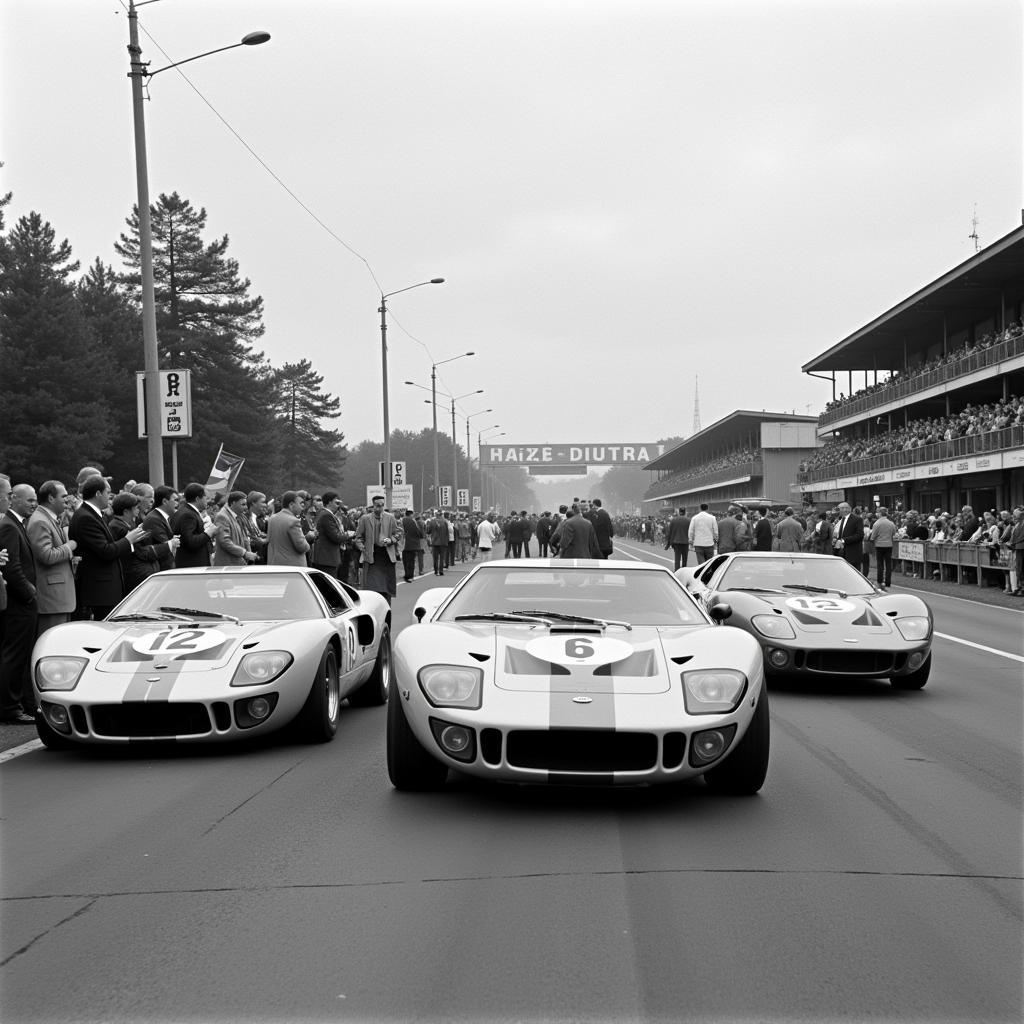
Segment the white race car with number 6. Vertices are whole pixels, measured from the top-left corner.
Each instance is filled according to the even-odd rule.
[[[398,789],[426,789],[441,785],[450,769],[500,781],[566,784],[637,784],[676,781],[703,775],[710,786],[728,793],[755,793],[765,780],[769,753],[769,719],[760,648],[746,633],[714,624],[728,609],[702,610],[667,569],[652,564],[608,561],[531,559],[488,562],[478,566],[455,588],[426,590],[415,608],[420,624],[404,629],[395,644],[394,684],[388,707],[387,759],[390,779]]]

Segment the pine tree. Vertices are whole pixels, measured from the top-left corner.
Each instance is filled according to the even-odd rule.
[[[189,201],[175,194],[162,194],[151,210],[158,343],[162,368],[192,370],[193,438],[179,442],[180,482],[206,479],[219,445],[247,459],[241,482],[266,485],[279,477],[280,464],[274,415],[274,373],[253,343],[264,334],[262,297],[249,295],[251,281],[240,277],[237,261],[227,255],[228,235],[207,243],[203,238],[207,217],[205,209],[195,210]],[[114,246],[129,271],[118,278],[128,288],[136,304],[142,304],[137,206],[127,221],[129,229]]]
[[[278,417],[282,425],[281,435],[282,453],[287,484],[290,489],[307,488],[314,490],[336,489],[340,486],[345,457],[343,432],[324,428],[323,421],[337,419],[340,415],[340,399],[322,391],[324,377],[314,371],[309,360],[304,359],[297,363],[287,363],[275,372]]]
[[[71,482],[83,464],[106,460],[111,455],[110,440],[113,424],[103,385],[112,368],[100,357],[94,337],[80,307],[71,275],[80,268],[66,239],[57,245],[54,229],[35,211],[21,218],[0,241],[0,407],[3,413],[3,428],[0,434],[0,466],[13,476],[37,485],[49,477]]]
[[[144,481],[148,474],[148,453],[146,441],[138,437],[138,418],[136,373],[143,368],[144,361],[141,318],[122,287],[113,268],[97,259],[76,286],[79,302],[105,361],[118,369],[108,375],[102,386],[114,421],[110,444],[113,453],[109,464],[125,477]]]

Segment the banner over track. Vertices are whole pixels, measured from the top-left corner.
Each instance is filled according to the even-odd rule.
[[[608,444],[582,443],[545,443],[533,445],[486,444],[481,446],[480,465],[488,467],[515,466],[529,469],[535,467],[577,467],[586,466],[601,467],[624,466],[641,467],[664,453],[666,445],[652,442],[641,442]]]

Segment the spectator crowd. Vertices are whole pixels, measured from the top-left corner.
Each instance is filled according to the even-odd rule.
[[[842,394],[825,405],[824,413],[838,411],[851,402],[869,395],[880,394],[888,389],[895,389],[898,385],[915,380],[932,371],[956,364],[967,357],[985,351],[1005,342],[1016,341],[1024,336],[1024,326],[1020,323],[1013,323],[1004,330],[995,334],[987,333],[975,344],[971,345],[966,342],[961,346],[942,354],[934,356],[905,369],[896,370],[885,380],[865,386],[849,396]]]
[[[209,566],[286,565],[315,567],[347,585],[373,590],[390,600],[396,594],[398,565],[406,582],[422,574],[428,551],[435,575],[443,575],[457,563],[494,557],[529,558],[534,537],[538,556],[608,558],[616,529],[599,499],[579,500],[538,516],[522,511],[503,516],[442,510],[385,509],[383,496],[366,506],[346,506],[337,492],[293,490],[271,497],[261,491],[235,491],[210,497],[202,484],[190,483],[183,489],[128,480],[118,491],[98,467],[86,466],[71,485],[52,479],[35,486],[0,475],[0,723],[32,724],[36,710],[30,674],[32,647],[43,632],[73,619],[102,619],[148,576],[165,569]]]
[[[942,417],[931,417],[912,420],[904,427],[863,438],[838,437],[829,441],[800,464],[800,472],[834,467],[846,463],[879,455],[913,450],[961,438],[985,434],[1011,427],[1024,426],[1024,397],[1010,396],[1004,400],[974,405],[969,404],[960,412]]]

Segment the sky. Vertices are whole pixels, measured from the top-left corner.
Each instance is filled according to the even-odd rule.
[[[350,444],[383,437],[380,296],[440,276],[445,282],[388,298],[389,409],[392,428],[417,431],[430,424],[429,388],[431,365],[473,351],[438,368],[439,389],[458,398],[458,437],[497,426],[508,443],[629,442],[692,434],[697,389],[703,427],[739,408],[816,414],[832,396],[829,383],[800,374],[800,366],[973,253],[972,217],[983,247],[1019,226],[1024,199],[1022,89],[1024,22],[1020,0],[586,0],[363,0],[163,0],[138,8],[144,55],[153,70],[265,29],[272,41],[208,56],[150,79],[145,109],[151,198],[176,191],[208,212],[208,237],[230,236],[230,252],[265,303],[264,351],[273,365],[308,357],[342,405],[341,428]],[[71,244],[84,269],[97,258],[120,268],[113,246],[136,199],[126,7],[120,0],[4,0],[0,5],[0,192],[14,191],[7,224],[35,209]]]

